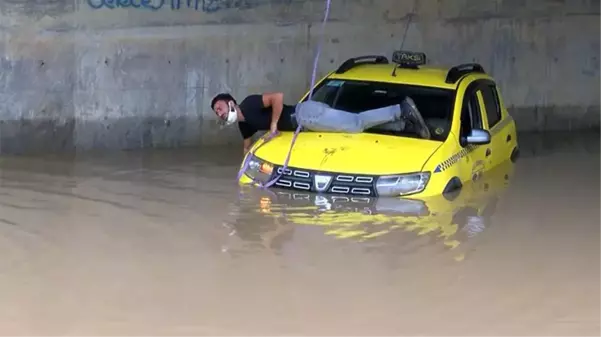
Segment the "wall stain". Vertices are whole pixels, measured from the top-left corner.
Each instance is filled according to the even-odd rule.
[[[4,14],[22,14],[34,17],[41,17],[46,16],[54,17],[73,12],[74,12],[75,8],[74,0],[2,0],[0,3],[0,11]]]

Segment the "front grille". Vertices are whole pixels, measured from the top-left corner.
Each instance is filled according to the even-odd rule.
[[[309,191],[317,193],[324,193],[344,195],[354,195],[370,197],[376,196],[375,185],[376,177],[367,175],[356,175],[328,172],[324,172],[288,167],[284,170],[282,166],[276,166],[273,174],[272,179],[281,174],[281,177],[275,182],[275,186],[286,189]],[[327,183],[323,181],[324,177],[330,177]]]

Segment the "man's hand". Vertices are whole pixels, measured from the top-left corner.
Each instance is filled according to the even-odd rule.
[[[277,126],[277,122],[276,124],[272,123],[271,122],[270,131],[272,136],[276,136],[278,132]]]
[[[252,144],[251,141],[253,140],[250,138],[248,138],[243,140],[243,154],[246,155],[249,151]]]

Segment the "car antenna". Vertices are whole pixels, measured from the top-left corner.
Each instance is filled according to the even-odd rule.
[[[416,10],[418,0],[415,0],[411,11],[409,14],[409,19],[408,19],[401,45],[399,50],[403,50],[404,43],[406,39],[408,31],[409,25],[410,25]],[[393,69],[391,76],[396,77],[396,71],[399,66],[396,62]]]
[[[392,74],[390,74],[394,77],[396,77],[396,71],[399,66],[399,64],[395,63]]]

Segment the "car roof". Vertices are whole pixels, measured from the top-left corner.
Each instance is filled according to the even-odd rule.
[[[387,64],[359,64],[341,74],[334,72],[327,78],[339,79],[369,81],[393,83],[425,86],[449,89],[456,89],[458,82],[454,83],[446,83],[445,81],[450,68],[438,67],[425,65],[415,69],[397,67],[395,77],[392,74],[396,64],[392,63]]]

